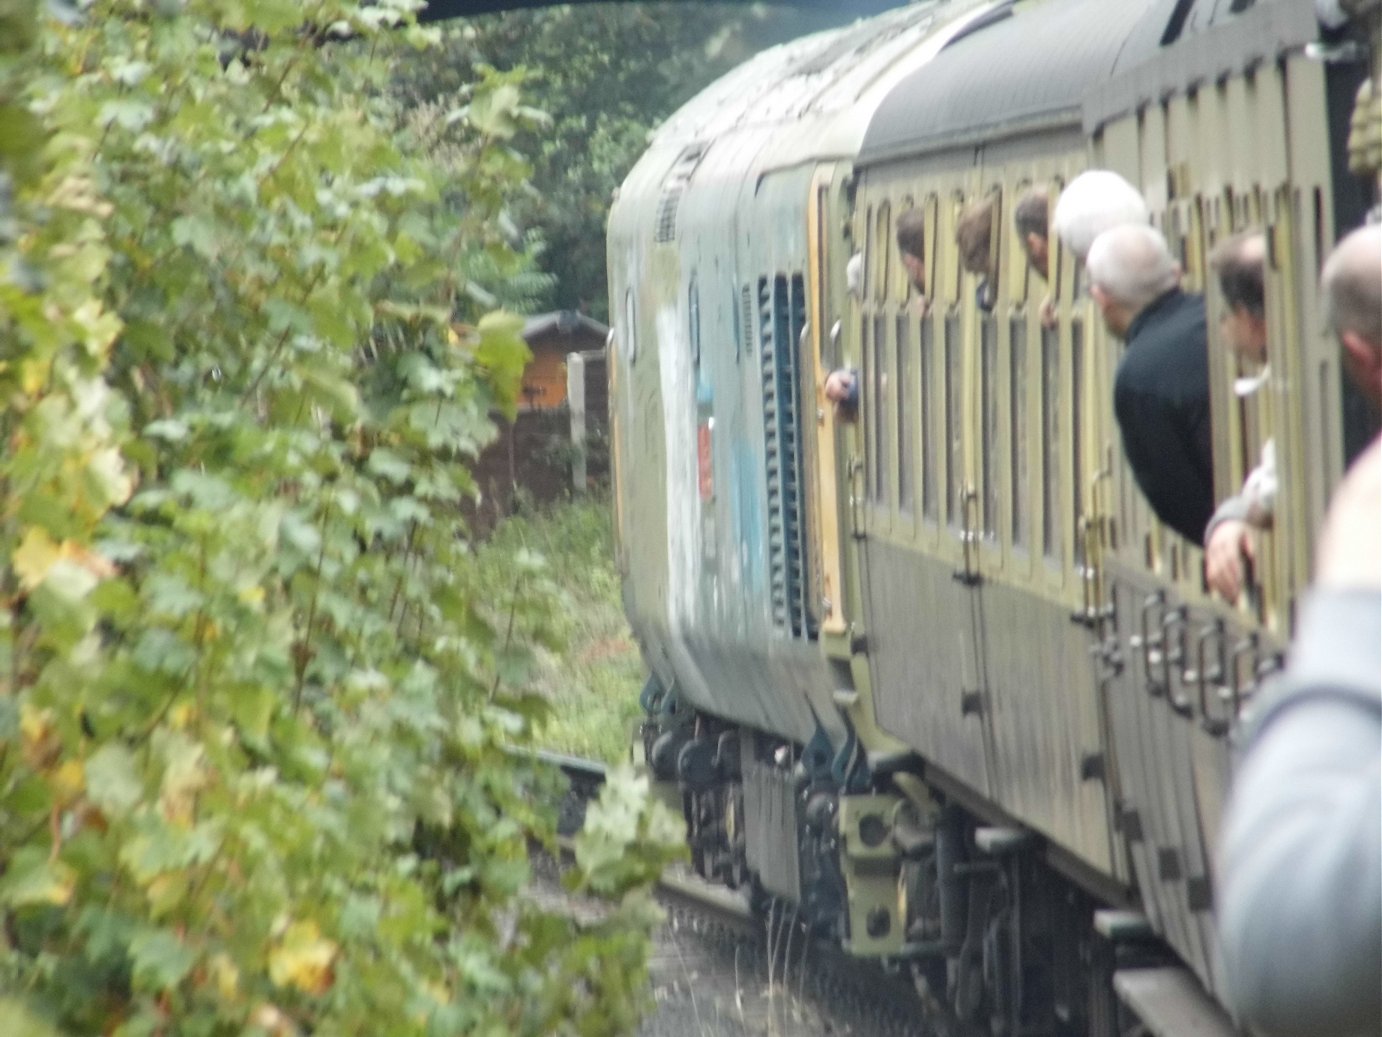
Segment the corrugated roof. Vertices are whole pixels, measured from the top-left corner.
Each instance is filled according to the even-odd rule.
[[[1132,30],[1148,9],[1150,0],[1051,0],[1045,3],[1018,4],[1011,14],[955,41],[931,62],[901,82],[881,104],[866,133],[860,156],[860,165],[1001,136],[1007,128],[1028,130],[1046,124],[1080,124],[1081,103],[1092,86],[1107,80],[1125,53]],[[1156,39],[1141,45],[1154,53]]]

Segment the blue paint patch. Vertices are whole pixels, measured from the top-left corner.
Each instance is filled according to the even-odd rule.
[[[734,492],[732,512],[742,576],[742,590],[748,598],[761,598],[767,591],[766,553],[763,537],[764,525],[758,481],[758,458],[753,446],[737,439],[733,444]]]

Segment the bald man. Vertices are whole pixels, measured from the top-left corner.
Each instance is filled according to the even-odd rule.
[[[1256,696],[1242,739],[1246,751],[1237,769],[1222,832],[1217,871],[1220,938],[1234,1013],[1256,1033],[1274,1037],[1371,1037],[1382,1032],[1382,631],[1382,448],[1376,440],[1357,461],[1334,495],[1317,550],[1315,582],[1303,601],[1289,665],[1280,682]],[[1375,226],[1350,233],[1327,260],[1321,280],[1326,306],[1350,374],[1376,406],[1382,403],[1382,230]]]
[[[1377,411],[1382,409],[1382,227],[1371,225],[1354,231],[1344,238],[1327,260],[1322,273],[1322,287],[1329,319],[1342,347],[1344,369]]]
[[[1209,377],[1204,298],[1180,290],[1180,270],[1160,232],[1146,225],[1124,224],[1101,233],[1091,244],[1086,260],[1090,292],[1110,333],[1124,340],[1127,347],[1115,377],[1115,410],[1126,456],[1137,483],[1160,521],[1198,546],[1214,509]]]

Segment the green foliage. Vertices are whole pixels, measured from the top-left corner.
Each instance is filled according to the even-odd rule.
[[[446,32],[442,48],[399,69],[400,84],[408,95],[428,102],[466,92],[468,82],[489,70],[500,68],[528,93],[530,109],[513,102],[498,124],[532,160],[531,190],[515,198],[510,208],[516,224],[536,230],[545,244],[543,263],[554,277],[547,308],[581,309],[607,321],[605,223],[612,194],[645,148],[651,130],[704,87],[762,47],[856,16],[846,10],[814,12],[744,3],[648,4],[627,3],[552,7],[474,18]]]
[[[534,646],[527,686],[546,702],[547,715],[537,737],[546,747],[614,764],[627,759],[633,730],[641,714],[637,697],[646,674],[622,609],[620,582],[613,560],[612,517],[608,497],[593,497],[555,506],[540,513],[515,515],[501,522],[490,539],[477,549],[477,573],[489,586],[504,586],[513,579],[522,559],[542,559],[543,598],[556,606],[545,614],[527,609],[519,641]]]
[[[494,607],[454,515],[472,485],[467,463],[492,435],[490,409],[511,410],[526,354],[512,317],[482,312],[470,269],[530,270],[497,227],[522,161],[507,140],[523,119],[506,76],[480,75],[465,113],[418,122],[383,89],[400,49],[426,46],[434,33],[409,25],[411,0],[301,5],[291,0],[94,0],[74,22],[52,19],[45,4],[0,0],[0,391],[3,395],[0,654],[0,981],[24,999],[0,1001],[4,1032],[151,1034],[607,1034],[632,1026],[650,915],[632,897],[599,932],[521,906],[528,839],[550,837],[552,822],[523,793],[540,779],[502,747],[529,742],[546,706],[523,690],[534,655],[516,631],[542,628],[554,610],[537,560],[525,558]],[[663,831],[627,804],[605,837],[627,844],[622,878],[641,879],[660,857],[638,840]]]

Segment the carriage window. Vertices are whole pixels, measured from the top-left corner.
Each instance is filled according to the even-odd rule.
[[[1010,481],[1011,535],[1014,546],[1026,547],[1029,535],[1028,503],[1030,499],[1030,471],[1027,461],[1026,436],[1028,415],[1027,408],[1026,380],[1027,324],[1025,319],[1013,319],[1010,328],[1009,414],[1010,418]]]
[[[988,281],[986,294],[991,303],[998,298],[999,287],[1005,287],[1006,273],[1002,268],[1002,259],[1004,255],[1003,242],[1005,229],[1003,200],[1001,188],[995,186],[988,195],[988,200],[991,205],[989,255],[988,270],[984,276]]]
[[[934,324],[928,319],[920,321],[919,390],[918,398],[922,478],[921,491],[923,517],[933,522],[938,520],[938,496],[936,488],[936,442],[934,434],[935,423],[931,418],[937,411],[933,397],[936,376],[935,361]]]
[[[1038,195],[1039,190],[1029,182],[1025,182],[1018,187],[1011,216],[1004,229],[1011,227],[1014,238],[1013,246],[1008,251],[1008,268],[1005,272],[1008,280],[1009,297],[1015,306],[1027,300],[1030,293],[1031,269],[1028,259],[1023,227],[1019,220],[1026,209]]]
[[[896,428],[898,460],[898,510],[910,513],[914,504],[913,475],[913,462],[914,452],[913,437],[908,430],[911,420],[911,408],[909,396],[912,384],[912,351],[909,339],[909,322],[907,316],[898,316],[896,322],[896,362],[895,366],[896,404]]]
[[[1079,521],[1083,514],[1083,489],[1086,476],[1083,456],[1082,429],[1083,354],[1084,350],[1082,321],[1075,320],[1071,327],[1071,428],[1073,453],[1071,486],[1072,498],[1072,526],[1074,530],[1074,549],[1072,556],[1078,566],[1084,564],[1082,539],[1079,532]]]
[[[876,240],[879,246],[877,250],[877,277],[873,286],[872,297],[881,300],[887,297],[891,283],[892,256],[894,251],[890,223],[890,206],[885,202],[879,208],[877,217]]]
[[[944,427],[947,431],[947,519],[956,530],[963,527],[964,470],[963,457],[963,417],[961,411],[963,388],[963,348],[959,314],[951,314],[945,318],[944,401]]]
[[[1055,330],[1042,329],[1042,431],[1043,454],[1042,489],[1043,507],[1043,551],[1046,557],[1055,560],[1060,559],[1060,509],[1058,496],[1060,473],[1061,430],[1060,425],[1061,396],[1060,377],[1060,340]]]
[[[886,335],[886,322],[884,316],[876,315],[873,322],[873,343],[874,375],[871,395],[874,415],[874,475],[875,499],[880,504],[886,504],[889,496],[888,485],[890,476],[889,441],[891,430],[888,405],[889,375],[889,347]]]
[[[924,245],[927,251],[927,256],[925,266],[926,298],[934,300],[937,280],[939,225],[940,204],[938,196],[932,194],[927,198],[925,217],[925,236]]]
[[[981,325],[981,421],[983,430],[982,465],[981,479],[983,488],[983,528],[986,538],[997,537],[999,503],[999,484],[1002,466],[1002,442],[999,435],[998,337],[996,320],[986,316]]]
[[[958,248],[953,248],[954,263],[952,272],[953,280],[949,288],[948,298],[954,300],[964,299],[964,284],[965,272],[964,265],[960,258]],[[963,194],[956,194],[952,200],[951,210],[952,222],[949,243],[953,246],[955,242],[955,231],[965,207]]]

